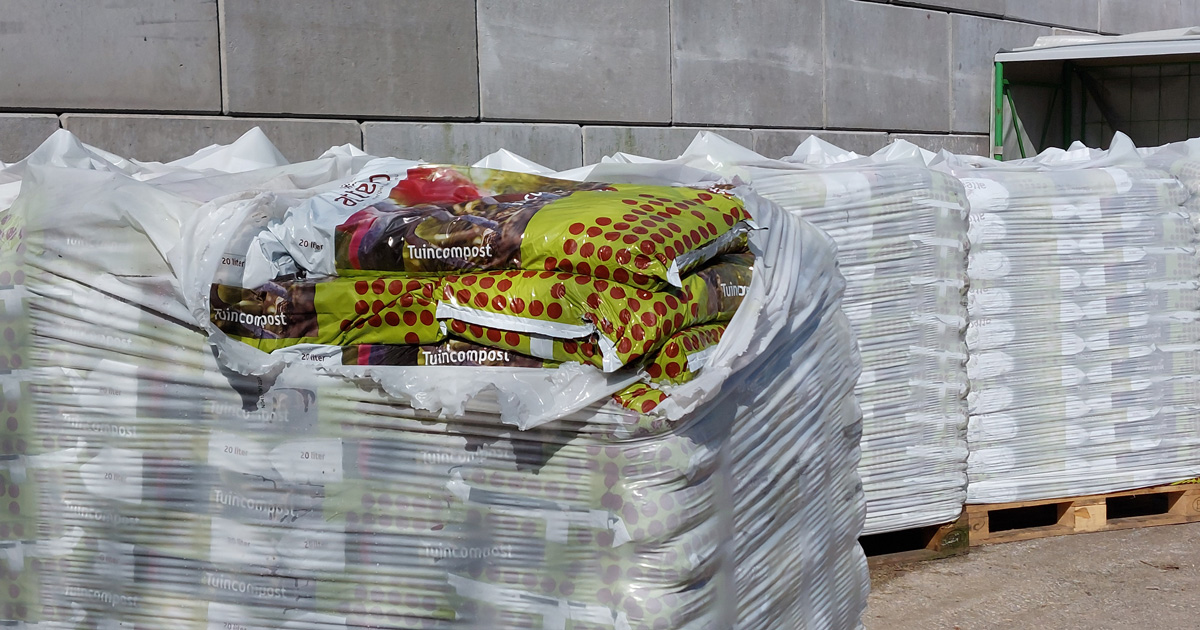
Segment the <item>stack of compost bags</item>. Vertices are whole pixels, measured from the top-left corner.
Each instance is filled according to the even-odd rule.
[[[1166,171],[1149,168],[1125,136],[1117,136],[1110,150],[1051,150],[1034,159],[1002,164],[981,158],[954,163],[972,202],[968,344],[970,349],[970,503],[992,503],[1065,497],[1130,489],[1189,478],[1200,469],[1197,367],[1200,291],[1195,214],[1185,206],[1189,191]]]
[[[855,544],[863,507],[855,473],[859,420],[850,393],[858,368],[840,303],[842,285],[827,238],[741,186],[716,182],[682,188],[654,174],[587,184],[474,169],[341,156],[235,176],[177,170],[141,176],[34,168],[13,211],[27,223],[39,444],[23,463],[41,477],[39,528],[56,542],[36,549],[57,559],[41,576],[36,619],[70,627],[444,628],[854,628],[865,604],[865,564]],[[755,478],[735,486],[732,461],[745,459]],[[758,518],[738,530],[734,508]]]
[[[960,515],[966,492],[966,352],[962,336],[966,325],[965,286],[967,212],[965,192],[954,176],[925,166],[929,156],[901,142],[865,159],[811,137],[786,160],[770,160],[712,133],[701,133],[680,159],[671,161],[743,179],[768,199],[825,231],[837,242],[839,267],[848,282],[844,307],[857,337],[864,369],[855,390],[863,412],[862,460],[859,468],[867,503],[865,535],[950,522]]]

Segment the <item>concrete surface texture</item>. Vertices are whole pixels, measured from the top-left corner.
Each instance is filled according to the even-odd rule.
[[[101,139],[139,138],[125,141],[140,159],[171,159],[183,147],[220,141],[249,120],[280,121],[267,131],[292,159],[316,156],[326,141],[353,141],[402,155],[462,161],[507,146],[557,166],[571,166],[620,149],[668,158],[700,128],[719,128],[775,158],[791,152],[795,140],[815,134],[862,153],[879,147],[895,134],[908,134],[927,147],[984,147],[989,124],[992,56],[999,49],[1030,45],[1040,34],[1084,32],[1120,33],[1200,24],[1200,2],[1188,0],[761,0],[755,2],[624,0],[599,3],[576,0],[364,0],[332,3],[319,0],[153,0],[97,2],[86,0],[7,0],[0,16],[0,113],[23,118],[0,121],[0,160],[22,155],[52,115],[113,115],[106,120],[60,119]]]
[[[872,591],[864,620],[865,630],[1079,630],[1179,630],[1200,628],[1200,527],[1199,523],[1066,536],[972,548],[969,555],[898,568],[881,567],[872,571]]]

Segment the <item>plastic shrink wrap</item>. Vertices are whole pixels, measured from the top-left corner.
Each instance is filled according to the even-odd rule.
[[[1073,496],[1131,489],[1194,477],[1200,470],[1200,431],[1197,393],[1198,287],[1196,216],[1186,205],[1188,190],[1165,170],[1150,168],[1126,137],[1118,135],[1107,152],[1075,147],[1068,151],[1050,150],[1035,158],[1002,164],[977,157],[955,165],[971,200],[969,279],[970,468],[969,502],[994,503]]]
[[[866,159],[813,138],[798,147],[793,157],[773,161],[716,135],[702,132],[676,163],[745,179],[763,196],[828,233],[837,244],[839,267],[847,282],[844,307],[856,335],[864,369],[855,390],[863,412],[862,460],[859,468],[867,504],[865,535],[950,522],[960,515],[966,492],[966,352],[962,336],[966,325],[965,286],[967,210],[965,192],[954,176],[925,166],[930,154],[899,142]]]
[[[16,587],[10,619],[61,628],[854,628],[865,605],[865,562],[855,542],[861,525],[862,499],[855,468],[860,423],[850,391],[859,369],[839,303],[843,286],[826,237],[745,189],[729,194],[754,221],[752,276],[733,318],[665,333],[652,350],[619,368],[527,355],[502,346],[510,333],[527,335],[517,346],[565,351],[566,340],[504,327],[497,343],[487,333],[431,362],[413,361],[407,341],[339,337],[271,353],[224,333],[211,299],[261,269],[272,269],[270,282],[323,282],[332,276],[253,265],[257,237],[286,225],[291,212],[354,189],[380,165],[346,150],[313,162],[222,174],[190,165],[129,165],[107,170],[31,166],[10,216],[25,225],[32,416],[12,454],[9,471],[25,480],[8,513],[27,520],[24,542],[9,547],[6,578]],[[398,281],[448,282],[447,275],[370,270],[367,292],[382,296]],[[441,343],[464,343],[450,316],[433,308]],[[627,177],[645,186],[674,183],[651,169],[633,169]],[[403,304],[394,327],[417,331],[422,314]],[[664,271],[661,284],[628,291],[686,292]],[[686,349],[687,361],[659,361],[672,342]],[[673,383],[651,377],[655,367],[679,369]],[[403,163],[390,172],[396,186],[416,163]],[[588,338],[597,349],[606,330],[597,325]],[[358,296],[364,276],[344,273]],[[365,321],[389,314],[369,303]]]

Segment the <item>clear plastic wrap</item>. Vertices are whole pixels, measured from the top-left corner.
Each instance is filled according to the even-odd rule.
[[[1165,170],[1148,167],[1127,139],[1120,135],[1107,152],[1074,147],[1069,151],[1051,150],[1036,158],[1003,164],[980,159],[955,165],[972,201],[968,345],[970,349],[970,503],[993,503],[1073,496],[1130,489],[1194,477],[1200,470],[1200,381],[1198,373],[1200,286],[1195,215],[1186,205],[1188,190]]]
[[[865,535],[949,522],[960,514],[966,492],[966,351],[962,336],[966,326],[965,285],[967,210],[965,193],[956,178],[926,166],[925,157],[914,146],[898,143],[866,159],[811,137],[789,159],[769,160],[714,134],[701,133],[676,163],[744,179],[766,198],[827,232],[838,245],[838,266],[848,282],[844,306],[857,338],[864,369],[855,389],[863,414],[862,460],[859,468],[867,503]]]
[[[67,169],[33,169],[14,211],[26,220],[37,422],[19,467],[39,484],[27,495],[40,536],[11,567],[36,595],[22,620],[62,628],[461,628],[466,629],[855,628],[865,605],[865,561],[855,542],[861,527],[862,497],[855,469],[860,420],[850,391],[859,369],[840,302],[843,286],[828,238],[765,201],[746,206],[763,227],[750,243],[758,259],[741,306],[690,382],[661,386],[666,396],[651,414],[630,411],[610,395],[648,376],[628,369],[618,377],[572,362],[556,368],[389,366],[355,372],[325,369],[314,361],[274,362],[259,350],[219,337],[205,304],[215,272],[242,225],[264,225],[273,209],[294,207],[362,167],[362,156],[350,155],[234,175],[176,173],[161,181]],[[80,234],[94,235],[96,250],[75,246]],[[651,170],[628,176],[672,184]]]

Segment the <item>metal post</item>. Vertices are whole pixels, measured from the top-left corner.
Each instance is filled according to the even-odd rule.
[[[1003,64],[996,61],[995,68],[993,127],[992,143],[994,160],[1003,160],[1004,128],[1004,118],[1003,114],[1005,90]]]

